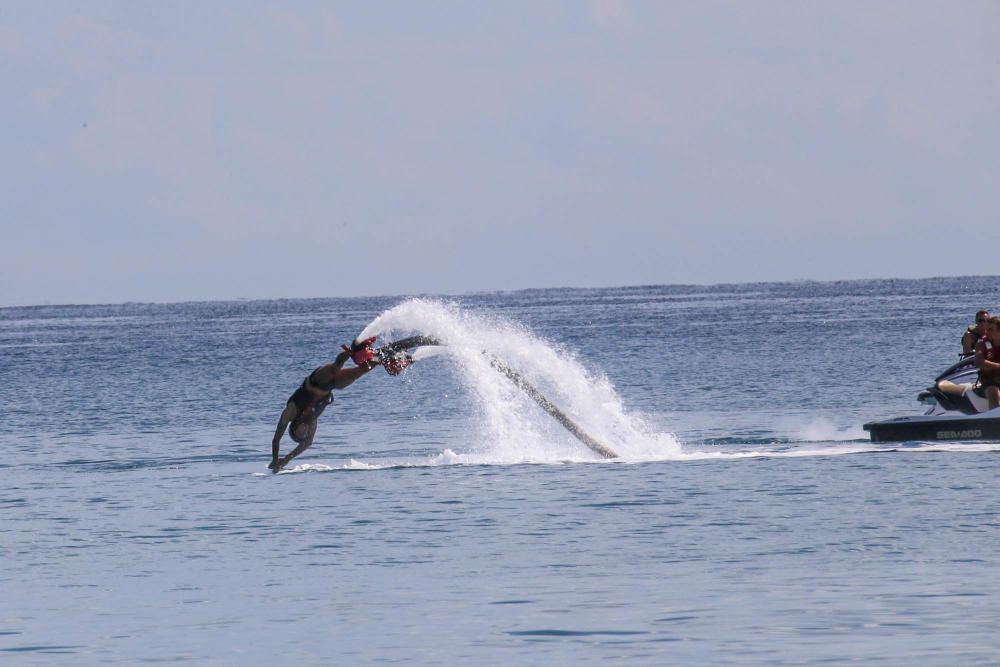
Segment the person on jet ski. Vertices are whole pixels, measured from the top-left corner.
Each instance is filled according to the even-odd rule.
[[[979,370],[979,378],[972,390],[979,396],[987,399],[991,410],[1000,405],[1000,317],[995,316],[988,319],[986,333],[975,347],[975,359],[976,365]]]
[[[327,406],[333,402],[333,389],[344,389],[383,361],[371,347],[377,338],[373,337],[353,344],[349,348],[346,344],[333,362],[315,369],[289,398],[279,420],[272,442],[272,460],[268,467],[276,473],[311,446],[317,429],[318,419]],[[291,439],[297,443],[296,447],[284,457],[280,457],[280,442],[286,428]],[[353,368],[342,368],[348,359],[352,359],[357,366]],[[394,374],[392,369],[387,366],[387,370]]]
[[[962,346],[962,355],[966,356],[974,353],[976,344],[987,334],[988,321],[990,318],[989,312],[985,310],[981,310],[976,313],[975,324],[969,326],[964,333],[961,340]]]

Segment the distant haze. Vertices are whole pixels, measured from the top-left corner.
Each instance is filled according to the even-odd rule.
[[[962,2],[665,2],[30,2],[10,0],[0,5],[0,148],[0,305],[439,293],[543,287],[992,274],[1000,241],[1000,4],[986,0]]]

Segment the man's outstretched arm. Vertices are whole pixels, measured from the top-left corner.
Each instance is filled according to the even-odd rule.
[[[374,359],[374,355],[370,348],[362,348],[357,351],[346,349],[338,354],[334,361],[316,370],[311,377],[317,381],[338,390],[343,389],[368,372],[378,364]],[[357,366],[348,368],[343,367],[347,360],[353,358]]]
[[[271,467],[277,471],[277,466],[280,456],[280,442],[285,431],[288,425],[297,413],[297,407],[290,401],[286,406],[281,415],[272,440],[272,458]]]
[[[376,339],[372,337],[358,343],[354,343],[351,347],[343,346],[343,350],[337,357],[332,365],[334,369],[333,376],[333,388],[342,390],[382,362],[376,358],[372,345]],[[348,358],[352,358],[356,366],[352,368],[344,369],[343,366]]]

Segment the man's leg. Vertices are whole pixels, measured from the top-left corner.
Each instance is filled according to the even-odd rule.
[[[1000,405],[1000,387],[993,385],[987,387],[986,392],[987,398],[989,402],[989,408],[992,410]]]
[[[279,465],[278,470],[284,468],[292,460],[302,453],[311,446],[317,429],[318,422],[314,421],[302,428],[295,434],[299,444],[290,452],[279,460]]]

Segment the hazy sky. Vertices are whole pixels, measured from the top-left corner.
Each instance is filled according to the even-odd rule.
[[[1000,274],[1000,3],[994,1],[654,2],[245,2],[47,2],[5,0],[0,6],[1,214],[0,305],[465,292],[536,287]]]

